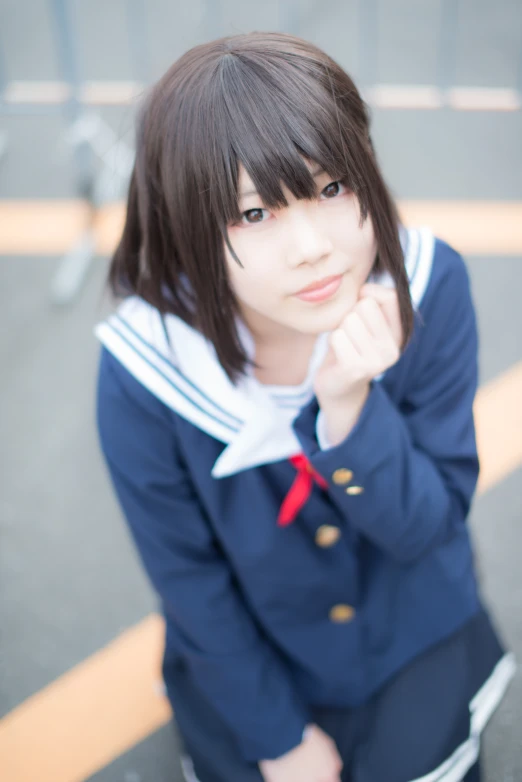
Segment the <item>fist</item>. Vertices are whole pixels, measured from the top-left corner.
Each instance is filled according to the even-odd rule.
[[[321,407],[340,402],[351,397],[363,397],[371,380],[396,363],[399,357],[403,334],[396,290],[387,288],[380,285],[367,283],[360,291],[357,303],[345,317],[338,328],[330,334],[330,351],[315,377],[315,391]]]
[[[333,739],[314,723],[309,728],[301,744],[286,754],[277,759],[260,761],[259,766],[264,782],[341,782],[341,772],[343,763]]]

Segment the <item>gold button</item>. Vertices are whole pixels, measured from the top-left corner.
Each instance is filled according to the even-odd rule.
[[[351,482],[350,481],[353,477],[353,473],[351,470],[344,468],[340,468],[334,471],[332,478],[333,478],[334,483],[341,485]]]
[[[345,604],[339,604],[331,607],[329,614],[330,618],[333,622],[337,622],[341,623],[346,622],[352,620],[355,614],[355,610],[352,606]]]
[[[360,486],[351,486],[346,489],[346,493],[350,495],[358,495],[363,493],[364,492],[364,488]]]
[[[337,527],[329,525],[322,525],[317,529],[315,539],[317,545],[323,547],[329,547],[335,544],[339,539],[341,535],[341,530]]]

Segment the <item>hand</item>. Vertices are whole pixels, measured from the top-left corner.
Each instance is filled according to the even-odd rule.
[[[343,765],[334,741],[316,725],[310,725],[301,744],[279,758],[272,760],[264,760],[259,762],[259,766],[264,782],[341,782],[340,773]]]
[[[400,347],[402,343],[402,328],[396,291],[376,284],[366,284],[361,290],[356,305],[345,317],[340,325],[330,336],[330,350],[315,377],[315,392],[321,409],[325,415],[328,438],[333,446],[343,440],[354,426],[367,398],[371,380],[396,363],[400,355]]]

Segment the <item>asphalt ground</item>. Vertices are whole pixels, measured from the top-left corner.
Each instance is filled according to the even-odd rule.
[[[168,723],[116,746],[86,776],[70,748],[70,725],[56,725],[56,715],[75,711],[64,686],[62,711],[46,710],[49,689],[154,612],[157,605],[128,537],[99,453],[94,423],[94,388],[98,347],[91,330],[111,306],[103,292],[107,259],[96,257],[77,301],[65,308],[51,305],[49,289],[61,259],[58,255],[24,254],[22,235],[19,248],[0,259],[1,454],[0,477],[0,779],[4,782],[81,782],[181,782],[176,743]],[[522,202],[522,113],[373,110],[373,134],[383,169],[394,193],[401,199]],[[522,659],[522,595],[521,552],[522,468],[515,466],[476,498],[471,519],[484,593],[508,646]],[[74,164],[63,136],[64,120],[56,116],[0,118],[8,139],[7,151],[0,165],[0,206],[14,199],[27,206],[27,233],[31,233],[31,200],[75,198]],[[486,386],[522,361],[522,255],[486,253],[466,256],[479,320],[481,383]],[[456,77],[462,83],[489,86],[515,84],[522,40],[522,3],[462,3]],[[185,48],[207,37],[211,22],[218,33],[251,29],[270,29],[281,25],[281,10],[272,2],[250,8],[232,1],[222,4],[219,28],[205,16],[203,5],[153,2],[148,6],[149,72],[154,76]],[[381,2],[373,69],[380,77],[429,83],[437,74],[435,35],[438,3]],[[11,79],[56,78],[56,68],[44,2],[2,0],[0,38]],[[121,4],[94,2],[76,5],[80,24],[82,60],[87,78],[106,79],[129,78],[132,71],[125,40]],[[522,781],[522,679],[519,673],[485,734],[486,782]],[[299,32],[324,47],[345,65],[369,74],[369,63],[354,54],[354,3],[332,3],[326,13],[310,2],[303,4]],[[103,108],[99,113],[120,138],[132,140],[132,108]],[[38,762],[43,755],[38,738],[51,730],[58,754],[63,753],[60,775],[51,776]],[[14,752],[35,757],[31,777],[2,773],[2,756],[11,770]],[[7,746],[14,715],[22,715],[15,728],[20,747]],[[39,722],[29,716],[39,694]],[[110,683],[100,678],[99,703]],[[89,721],[80,725],[88,740]]]

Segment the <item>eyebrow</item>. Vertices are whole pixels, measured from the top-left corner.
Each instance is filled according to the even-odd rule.
[[[311,172],[312,177],[315,178],[322,174],[326,173],[324,169],[320,166],[316,166]],[[243,198],[254,195],[258,195],[257,191],[255,189],[246,191],[239,193],[239,198]]]

